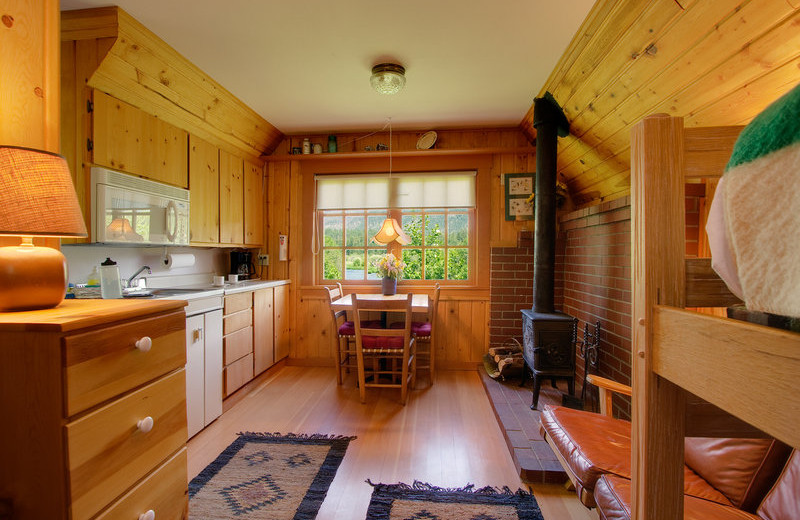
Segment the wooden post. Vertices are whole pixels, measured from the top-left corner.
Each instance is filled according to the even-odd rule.
[[[683,119],[659,114],[644,119],[633,128],[631,146],[631,184],[633,219],[632,228],[633,311],[632,377],[633,381],[632,410],[632,519],[637,520],[675,520],[683,518],[684,396],[682,389],[653,373],[652,329],[654,305],[665,304],[682,307],[684,303],[684,284],[685,216],[683,166],[684,160]]]

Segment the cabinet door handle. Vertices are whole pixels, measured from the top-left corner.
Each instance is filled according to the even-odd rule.
[[[139,515],[138,520],[155,520],[155,512],[151,509]]]
[[[154,420],[150,415],[142,419],[137,422],[137,427],[139,431],[143,433],[147,433],[152,430],[154,424]]]
[[[139,350],[144,353],[148,352],[152,346],[152,339],[148,336],[144,336],[135,342],[135,347]]]

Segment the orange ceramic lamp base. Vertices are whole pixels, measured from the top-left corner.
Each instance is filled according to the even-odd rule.
[[[17,311],[50,308],[57,306],[64,298],[66,289],[67,273],[66,259],[60,251],[52,248],[34,246],[30,238],[25,238],[20,246],[0,247],[0,311]]]

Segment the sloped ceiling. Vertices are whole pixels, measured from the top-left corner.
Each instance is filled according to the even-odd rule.
[[[539,94],[550,91],[561,105],[571,124],[571,135],[559,141],[558,171],[566,178],[573,201],[582,204],[612,199],[627,194],[630,189],[630,132],[633,125],[646,115],[660,113],[684,117],[685,127],[744,125],[771,102],[800,82],[800,0],[599,0],[594,7]],[[534,134],[531,107],[520,126],[531,138]]]

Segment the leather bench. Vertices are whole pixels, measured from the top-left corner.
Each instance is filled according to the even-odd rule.
[[[597,507],[601,512],[610,506],[615,512],[607,518],[625,518],[625,505],[630,503],[630,496],[626,494],[631,476],[631,426],[629,422],[598,414],[556,406],[546,406],[540,417],[541,431],[569,476],[582,503],[588,507]],[[684,491],[688,511],[703,513],[707,509],[724,508],[725,514],[735,515],[720,518],[759,518],[747,515],[754,513],[786,465],[791,449],[783,443],[769,439],[687,438],[685,442]],[[600,503],[598,486],[602,486],[604,502]]]

